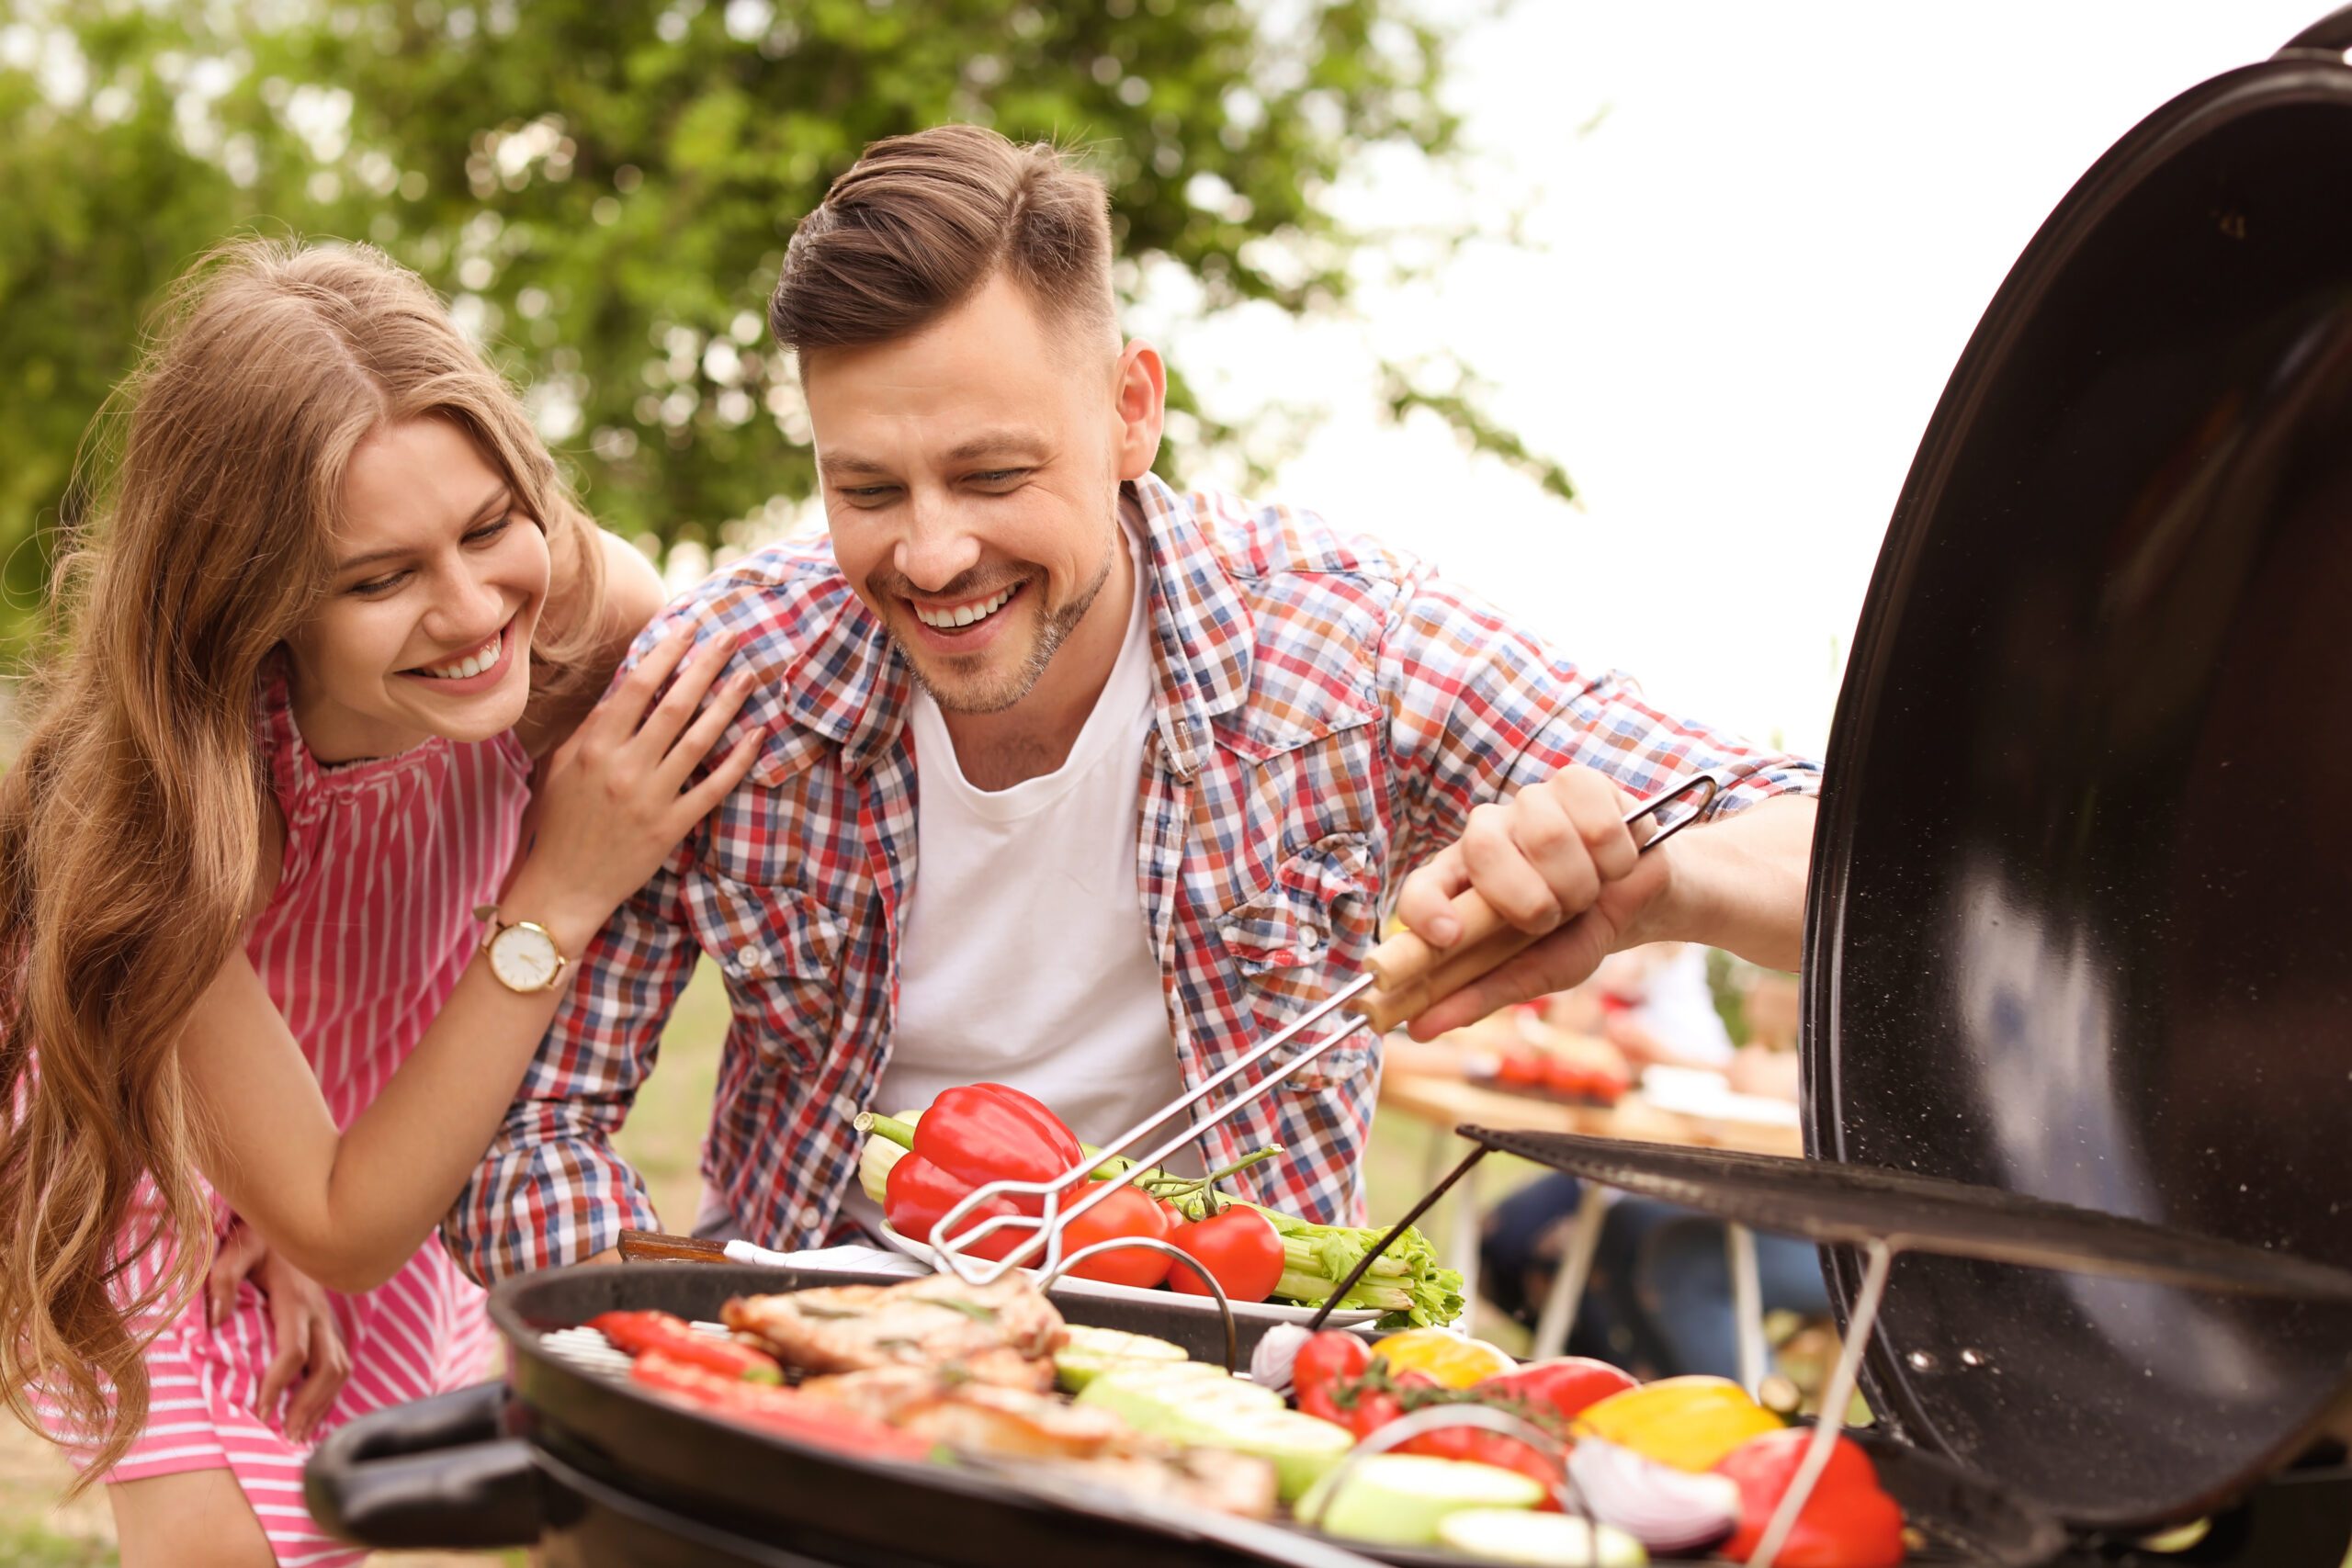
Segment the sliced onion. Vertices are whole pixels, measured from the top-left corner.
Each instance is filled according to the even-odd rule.
[[[1270,1327],[1257,1344],[1250,1358],[1250,1375],[1255,1383],[1286,1394],[1293,1385],[1293,1371],[1296,1354],[1311,1336],[1301,1325],[1284,1322]]]
[[[1739,1488],[1730,1478],[1709,1473],[1693,1473],[1659,1463],[1618,1445],[1589,1438],[1577,1441],[1567,1460],[1570,1475],[1594,1518],[1624,1531],[1655,1551],[1677,1553],[1729,1535],[1738,1520]]]

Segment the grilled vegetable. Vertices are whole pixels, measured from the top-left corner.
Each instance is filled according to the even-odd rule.
[[[1442,1388],[1464,1389],[1513,1371],[1518,1365],[1510,1356],[1491,1345],[1433,1327],[1410,1329],[1378,1340],[1371,1347],[1374,1356],[1385,1358],[1393,1372],[1421,1371]]]
[[[1441,1427],[1407,1441],[1394,1451],[1468,1461],[1514,1471],[1534,1480],[1547,1494],[1540,1507],[1556,1506],[1549,1492],[1563,1472],[1562,1461],[1514,1437],[1471,1425]]]
[[[1353,1435],[1346,1429],[1301,1413],[1280,1409],[1240,1412],[1187,1426],[1176,1440],[1249,1454],[1268,1461],[1275,1469],[1279,1495],[1284,1502],[1295,1502],[1344,1457],[1354,1443]]]
[[[674,1359],[747,1382],[774,1384],[782,1382],[781,1368],[774,1359],[752,1348],[696,1331],[684,1320],[663,1311],[607,1312],[591,1319],[586,1325],[603,1334],[616,1348],[635,1356],[657,1350]]]
[[[1180,1412],[1195,1413],[1215,1410],[1271,1410],[1283,1407],[1279,1395],[1207,1364],[1190,1361],[1176,1365],[1120,1369],[1094,1378],[1078,1397],[1078,1404],[1101,1405],[1116,1413],[1138,1430],[1165,1436],[1180,1420]]]
[[[1589,1535],[1585,1521],[1555,1513],[1539,1514],[1512,1509],[1471,1508],[1450,1513],[1437,1522],[1436,1532],[1439,1544],[1493,1562],[1529,1565],[1532,1568],[1643,1568],[1649,1557],[1640,1541],[1606,1525],[1600,1526],[1597,1540]]]
[[[1595,1436],[1677,1468],[1693,1472],[1709,1471],[1733,1450],[1754,1437],[1782,1429],[1779,1419],[1757,1404],[1738,1384],[1719,1377],[1688,1376],[1660,1380],[1603,1399],[1583,1410],[1574,1424],[1577,1434]]]
[[[1115,1412],[1138,1431],[1183,1445],[1223,1449],[1263,1458],[1275,1467],[1280,1495],[1286,1501],[1299,1496],[1352,1447],[1353,1435],[1344,1427],[1283,1408],[1280,1397],[1269,1390],[1194,1362],[1182,1367],[1129,1368],[1104,1373],[1089,1383],[1078,1401]],[[1211,1375],[1202,1376],[1186,1369],[1196,1367]]]
[[[1593,1517],[1634,1537],[1647,1548],[1679,1556],[1723,1539],[1739,1522],[1739,1488],[1722,1474],[1696,1474],[1656,1461],[1595,1437],[1577,1441],[1568,1458],[1569,1472]]]
[[[1447,1515],[1466,1509],[1531,1509],[1544,1497],[1541,1484],[1515,1472],[1418,1455],[1380,1454],[1363,1460],[1348,1472],[1334,1492],[1329,1476],[1310,1490],[1298,1506],[1298,1516],[1332,1534],[1397,1546],[1429,1545],[1438,1540],[1438,1528]]]
[[[1480,1385],[1481,1390],[1516,1398],[1541,1408],[1546,1408],[1563,1417],[1573,1417],[1600,1400],[1639,1386],[1636,1380],[1621,1369],[1602,1360],[1579,1357],[1561,1357],[1526,1364],[1489,1379]]]
[[[1070,1325],[1069,1344],[1054,1357],[1057,1380],[1062,1389],[1073,1393],[1080,1393],[1095,1377],[1114,1370],[1193,1365],[1182,1348],[1165,1340],[1099,1327]]]
[[[1903,1517],[1899,1506],[1880,1488],[1872,1462],[1859,1446],[1840,1435],[1809,1498],[1774,1559],[1777,1568],[1893,1568],[1904,1560]],[[1723,1552],[1739,1562],[1754,1553],[1814,1435],[1807,1430],[1783,1429],[1755,1438],[1728,1453],[1714,1469],[1739,1487],[1739,1523]]]

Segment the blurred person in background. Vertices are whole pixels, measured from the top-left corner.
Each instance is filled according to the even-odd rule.
[[[67,1449],[85,1484],[105,1483],[126,1568],[351,1564],[366,1555],[322,1533],[303,1506],[300,1467],[312,1441],[339,1422],[481,1380],[492,1349],[481,1291],[458,1274],[434,1231],[490,1140],[579,954],[607,915],[749,766],[748,743],[706,756],[749,685],[716,680],[729,645],[666,641],[600,702],[621,653],[661,600],[649,566],[580,511],[512,389],[458,333],[424,281],[365,248],[247,242],[223,247],[184,279],[123,398],[122,446],[60,612],[60,646],[28,744],[0,790],[0,1348],[9,1408]]]
[[[1586,984],[1543,999],[1542,1011],[1545,1021],[1573,1032],[1600,1036],[1619,1049],[1636,1070],[1653,1064],[1722,1070],[1735,1058],[1735,1045],[1717,1010],[1708,978],[1706,949],[1689,942],[1657,942],[1611,953]]]
[[[1609,1208],[1567,1349],[1613,1361],[1646,1378],[1693,1373],[1736,1376],[1738,1343],[1724,1223],[1694,1210],[1642,1197],[1620,1196]],[[1544,1000],[1544,1017],[1555,1026],[1601,1034],[1637,1064],[1723,1072],[1734,1091],[1796,1100],[1796,984],[1792,976],[1758,970],[1741,990],[1748,1041],[1736,1049],[1708,983],[1706,950],[1692,943],[1661,943],[1612,954],[1587,984]],[[1481,1288],[1495,1305],[1532,1327],[1551,1289],[1584,1188],[1574,1177],[1549,1173],[1514,1192],[1487,1215],[1481,1250]],[[1809,1243],[1759,1233],[1755,1238],[1763,1309],[1813,1316],[1829,1310],[1815,1248]]]

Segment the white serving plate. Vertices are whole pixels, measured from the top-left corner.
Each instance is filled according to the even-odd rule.
[[[1052,1289],[1072,1294],[1143,1303],[1163,1308],[1196,1312],[1214,1317],[1218,1312],[1214,1297],[1190,1295],[1167,1290],[1137,1288],[1064,1275]],[[1232,1309],[1236,1322],[1306,1324],[1317,1314],[1317,1307],[1277,1303],[1233,1303]],[[931,1246],[902,1235],[884,1222],[879,1225],[883,1240],[909,1256],[936,1268],[936,1256]],[[1332,1311],[1325,1322],[1329,1327],[1342,1328],[1374,1321],[1385,1314],[1377,1309],[1341,1309]]]

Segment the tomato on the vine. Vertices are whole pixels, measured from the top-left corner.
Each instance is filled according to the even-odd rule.
[[[1123,1186],[1066,1225],[1063,1235],[1063,1256],[1067,1257],[1087,1247],[1116,1237],[1137,1237],[1163,1241],[1169,1239],[1170,1224],[1164,1207],[1133,1186]],[[1166,1279],[1172,1260],[1164,1253],[1152,1248],[1136,1247],[1109,1251],[1085,1260],[1069,1270],[1073,1276],[1143,1289],[1155,1288]]]
[[[1336,1403],[1335,1392],[1362,1375],[1372,1359],[1367,1342],[1356,1335],[1328,1329],[1315,1333],[1299,1348],[1293,1363],[1292,1379],[1300,1411],[1344,1427],[1351,1426],[1351,1415]]]
[[[1229,1300],[1236,1303],[1258,1303],[1271,1296],[1284,1269],[1284,1249],[1280,1234],[1264,1213],[1237,1203],[1209,1217],[1180,1226],[1170,1240],[1197,1262],[1221,1285]],[[1206,1296],[1213,1293],[1197,1270],[1182,1263],[1174,1263],[1168,1276],[1171,1288],[1181,1293]]]

